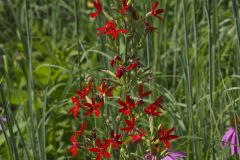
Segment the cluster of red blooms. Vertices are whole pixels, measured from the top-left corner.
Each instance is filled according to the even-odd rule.
[[[79,131],[75,131],[73,135],[70,138],[72,145],[69,151],[75,158],[79,148],[87,149],[88,152],[96,155],[96,160],[100,160],[103,158],[112,158],[112,149],[116,151],[128,143],[138,143],[143,141],[143,136],[146,139],[150,139],[151,146],[155,147],[150,149],[157,152],[170,147],[170,141],[176,139],[177,135],[172,135],[174,128],[165,131],[164,127],[157,128],[155,135],[152,138],[147,131],[143,129],[143,127],[139,121],[140,117],[159,117],[163,108],[163,97],[161,96],[157,97],[156,100],[151,103],[146,103],[146,98],[149,98],[152,92],[148,90],[144,90],[145,82],[141,79],[136,79],[131,86],[138,88],[137,94],[134,97],[127,93],[122,97],[117,99],[117,101],[114,100],[115,94],[114,90],[116,90],[116,94],[122,95],[120,92],[122,85],[118,85],[123,81],[129,81],[131,80],[126,78],[130,75],[140,75],[146,72],[146,70],[137,58],[126,56],[124,60],[119,54],[110,60],[110,64],[115,73],[109,71],[114,78],[114,82],[120,82],[118,83],[114,83],[106,77],[99,86],[94,87],[93,80],[88,80],[88,85],[82,85],[81,90],[77,90],[75,95],[70,99],[74,105],[69,111],[69,114],[72,114],[74,118],[78,117],[85,122],[87,117],[93,116],[96,118],[108,118],[101,114],[103,107],[106,107],[106,100],[108,97],[111,101],[116,102],[119,108],[116,112],[120,117],[118,126],[112,126],[108,133],[109,137],[103,139],[98,137],[97,133],[93,135],[89,135],[85,133],[86,129],[97,132],[95,128],[91,126],[91,123],[84,122]],[[124,34],[129,32],[125,29],[117,29],[117,21],[112,19],[106,22],[106,25],[97,29],[99,35],[105,34],[106,35],[111,35],[113,39],[118,38],[119,33]],[[100,14],[104,14],[101,4],[99,0],[94,0],[93,5],[96,11],[89,15],[93,18],[97,17]],[[146,15],[152,15],[162,20],[162,18],[159,14],[163,13],[164,9],[157,9],[158,2],[152,3],[152,10]],[[132,7],[126,0],[122,0],[122,7],[119,13],[123,15]],[[149,22],[144,22],[145,29],[151,31],[157,28],[150,26]],[[80,139],[86,142],[87,135],[91,142],[80,143]],[[128,141],[123,141],[128,137],[132,138]],[[79,115],[85,115],[82,117]]]
[[[98,35],[106,34],[107,35],[112,35],[112,38],[115,39],[118,37],[118,33],[125,34],[127,33],[127,30],[125,29],[117,29],[116,24],[116,20],[112,19],[108,21],[107,21],[104,27],[100,27],[96,29],[98,30]],[[153,4],[152,2],[152,7],[150,12],[146,15],[152,15],[162,20],[164,19],[159,15],[161,14],[165,11],[164,10],[160,8],[161,9],[157,9],[158,3],[159,2],[154,2]],[[93,18],[96,18],[99,14],[103,14],[104,15],[100,1],[101,0],[95,0],[93,3],[93,7],[97,10],[89,15]],[[122,7],[120,11],[120,12],[123,16],[131,7],[127,2],[127,0],[123,0],[122,3]],[[149,22],[144,22],[145,29],[148,31],[153,31],[157,29],[157,28],[150,25]]]
[[[97,93],[93,92],[93,82],[90,80],[88,83],[87,87],[83,85],[81,90],[76,90],[76,96],[71,98],[74,105],[69,111],[69,114],[72,114],[75,119],[79,114],[81,108],[83,113],[85,109],[85,116],[94,116],[100,119],[101,115],[101,108],[104,104],[103,98],[109,97],[113,97],[113,91],[114,87],[111,85],[107,87],[106,82],[102,82],[101,85],[96,87]],[[131,136],[132,138],[130,142],[132,143],[141,141],[143,137],[148,133],[137,127],[136,117],[133,110],[136,108],[139,108],[144,105],[143,97],[149,97],[152,91],[143,91],[143,83],[140,83],[138,87],[138,95],[137,93],[138,100],[134,101],[129,95],[126,96],[126,100],[118,99],[119,108],[118,113],[130,118],[125,119],[125,125],[120,130],[127,136]],[[119,145],[123,145],[122,138],[124,134],[114,134],[113,129],[110,133],[110,137],[103,140],[102,141],[96,137],[94,137],[95,141],[95,146],[89,146],[88,149],[91,152],[96,153],[96,160],[100,160],[102,156],[106,158],[111,158],[111,154],[107,150],[111,145],[116,151],[119,147]],[[157,131],[157,135],[152,139],[152,142],[156,142],[156,140],[165,144],[165,147],[170,148],[170,141],[178,137],[174,135],[170,135],[173,130],[173,128],[165,132],[163,127]],[[80,143],[77,141],[79,137],[83,136],[85,130],[87,126],[87,122],[84,122],[81,127],[79,131],[74,132],[70,139],[72,146],[69,151],[75,158],[77,155],[77,149],[80,148]],[[162,108],[162,97],[160,96],[152,103],[148,104],[145,108],[141,107],[147,116],[160,116],[160,111]],[[92,93],[91,102],[88,102],[87,97]]]

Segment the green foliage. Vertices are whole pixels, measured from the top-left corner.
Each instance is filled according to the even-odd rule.
[[[66,0],[44,1],[5,0],[0,2],[0,80],[2,93],[0,103],[8,107],[9,113],[5,112],[0,114],[7,114],[10,119],[9,124],[5,124],[7,141],[2,131],[0,134],[0,159],[28,159],[55,159],[66,159],[68,156],[69,139],[73,129],[77,129],[81,123],[77,124],[68,116],[67,111],[71,105],[69,98],[84,80],[85,76],[100,77],[97,71],[108,66],[108,61],[115,53],[111,47],[111,42],[106,41],[105,37],[98,37],[96,33],[96,26],[103,26],[104,22],[99,17],[95,23],[89,18],[89,14],[92,10],[89,0],[70,1]],[[186,151],[189,160],[197,159],[201,160],[210,159],[238,159],[240,156],[231,157],[228,150],[221,147],[221,137],[230,125],[230,118],[238,115],[240,106],[240,60],[239,1],[210,0],[196,1],[178,0],[174,1],[160,0],[160,5],[165,8],[164,21],[160,22],[156,19],[152,20],[154,26],[158,28],[157,32],[146,35],[135,35],[139,40],[143,36],[148,36],[138,55],[142,58],[144,64],[152,68],[154,77],[152,88],[154,95],[162,94],[165,99],[164,107],[166,111],[162,119],[170,126],[177,126],[176,133],[181,136],[176,149]],[[137,11],[141,16],[151,8],[150,0],[132,0]],[[121,52],[125,51],[120,39],[118,43]],[[140,31],[144,31],[144,26],[135,28]],[[104,1],[104,6],[108,5],[108,1]],[[17,152],[13,149],[16,144]],[[13,145],[8,147],[9,142]]]

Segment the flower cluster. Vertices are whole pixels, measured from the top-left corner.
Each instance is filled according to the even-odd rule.
[[[109,61],[110,69],[101,70],[105,76],[100,83],[95,81],[91,78],[87,80],[87,83],[82,85],[81,89],[77,90],[74,96],[70,97],[73,105],[69,112],[75,119],[78,118],[83,122],[79,131],[75,131],[70,140],[72,145],[69,149],[69,153],[76,157],[78,152],[84,151],[84,154],[90,157],[95,156],[95,160],[108,159],[136,159],[135,155],[140,155],[149,159],[147,155],[151,155],[151,157],[171,157],[182,158],[185,156],[178,156],[178,152],[174,153],[171,149],[171,142],[178,137],[173,133],[175,128],[167,129],[162,126],[158,127],[151,125],[147,126],[143,124],[144,120],[158,119],[164,111],[163,100],[163,96],[155,96],[153,95],[148,82],[152,79],[150,69],[145,67],[137,56],[129,48],[129,53],[118,53]],[[122,3],[114,2],[118,8],[114,8],[117,12],[118,18],[113,18],[104,11],[102,6],[100,0],[93,1],[94,12],[90,13],[90,17],[95,18],[99,16],[103,16],[107,19],[105,26],[97,28],[98,35],[106,35],[115,40],[119,38],[119,35],[125,35],[129,41],[131,45],[136,46],[133,40],[133,30],[126,23],[129,17],[136,19],[137,15],[131,3],[126,0],[122,0]],[[161,14],[165,10],[157,8],[158,3],[154,2],[151,9],[139,22],[144,27],[146,31],[152,31],[157,29],[145,21],[149,16],[157,17],[162,20]],[[145,153],[138,153],[140,148]],[[118,47],[117,44],[114,45],[116,51]],[[105,124],[99,127],[98,123]],[[165,151],[163,156],[161,151]],[[122,24],[119,22],[123,19]],[[133,51],[137,51],[136,47]],[[94,118],[94,122],[90,121]]]

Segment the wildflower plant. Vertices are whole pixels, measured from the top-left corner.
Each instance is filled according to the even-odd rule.
[[[150,20],[156,18],[163,20],[162,14],[164,10],[158,7],[158,3],[154,2],[148,12],[144,15],[138,15],[131,0],[111,1],[111,14],[104,10],[100,0],[93,1],[94,11],[90,13],[90,17],[94,19],[98,17],[105,21],[105,25],[97,28],[95,33],[99,36],[106,36],[110,44],[108,45],[116,55],[109,61],[110,69],[106,68],[100,71],[105,74],[101,82],[97,81],[93,78],[88,78],[86,82],[83,82],[82,87],[76,91],[75,95],[71,97],[72,105],[68,113],[77,121],[82,122],[79,130],[74,132],[70,138],[71,146],[69,150],[73,157],[86,157],[91,158],[95,157],[96,160],[107,159],[135,159],[149,157],[163,158],[167,156],[171,157],[174,154],[171,149],[171,142],[179,138],[174,133],[174,128],[166,129],[163,124],[154,125],[154,120],[159,118],[164,109],[163,102],[163,98],[161,95],[155,96],[149,88],[152,77],[150,68],[145,67],[137,55],[138,50],[144,47],[144,41],[147,34],[157,29],[157,28],[151,25]],[[125,52],[119,49],[120,42],[125,44]],[[134,26],[141,26],[144,33],[138,31]],[[174,159],[186,157],[182,152],[180,156],[175,156]],[[98,126],[100,123],[105,125],[101,125],[102,129]],[[136,36],[142,35],[140,39]]]

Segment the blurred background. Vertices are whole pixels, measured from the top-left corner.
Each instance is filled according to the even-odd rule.
[[[96,28],[105,25],[104,20],[98,17],[95,21],[88,16],[94,10],[90,0],[1,0],[0,5],[0,79],[1,88],[0,109],[2,119],[7,115],[11,118],[7,122],[1,119],[0,123],[3,129],[0,133],[0,160],[10,159],[13,154],[22,159],[55,159],[60,160],[69,159],[68,148],[70,144],[69,138],[78,123],[67,113],[71,105],[69,98],[89,74],[96,79],[101,79],[98,70],[104,68],[109,68],[108,60],[116,54],[110,48],[105,36],[97,36]],[[230,120],[236,118],[239,112],[240,102],[240,23],[239,13],[240,2],[236,0],[160,0],[160,6],[165,9],[163,22],[153,18],[151,22],[158,30],[147,35],[145,46],[137,53],[144,65],[152,68],[153,77],[152,88],[155,95],[160,94],[164,96],[164,113],[160,123],[175,127],[180,139],[174,145],[177,150],[185,151],[188,155],[188,160],[211,160],[239,159],[238,155],[230,156],[229,149],[222,149],[221,144],[222,137],[230,125]],[[132,4],[140,17],[144,15],[151,10],[152,0],[132,0]],[[102,4],[106,11],[111,12],[109,5],[112,0],[103,0]],[[143,30],[145,26],[136,26]],[[3,107],[7,108],[3,112]]]

